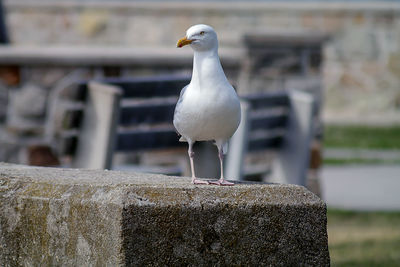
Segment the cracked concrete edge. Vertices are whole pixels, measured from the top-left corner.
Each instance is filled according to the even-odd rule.
[[[3,184],[8,180],[19,183],[32,183],[32,188],[48,188],[48,184],[56,188],[67,187],[80,187],[97,188],[91,200],[100,202],[105,201],[128,204],[133,203],[142,204],[173,205],[177,203],[186,204],[198,204],[203,201],[208,202],[222,202],[240,205],[251,205],[251,203],[268,203],[268,205],[314,205],[323,207],[325,204],[322,200],[302,186],[282,184],[254,183],[239,183],[231,187],[224,187],[209,185],[192,185],[189,177],[174,177],[156,174],[151,174],[115,171],[76,169],[68,169],[37,167],[0,163],[0,178]],[[45,195],[48,190],[40,193]],[[53,197],[61,197],[60,194]]]

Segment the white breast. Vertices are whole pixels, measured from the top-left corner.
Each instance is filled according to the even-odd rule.
[[[179,133],[187,139],[194,141],[217,140],[226,140],[230,138],[237,128],[240,122],[240,104],[235,92],[231,86],[224,88],[215,88],[212,90],[193,90],[189,85],[175,115],[174,124]]]

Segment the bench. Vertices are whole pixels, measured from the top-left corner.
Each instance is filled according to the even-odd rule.
[[[147,151],[161,149],[182,148],[186,145],[178,141],[178,136],[172,124],[174,109],[181,89],[191,80],[189,76],[161,76],[146,78],[123,79],[105,78],[99,82],[93,81],[89,82],[85,81],[76,82],[66,87],[65,92],[60,92],[54,98],[64,104],[52,111],[54,117],[61,121],[53,130],[49,130],[48,135],[56,136],[56,147],[60,147],[58,154],[74,156],[70,166],[79,168],[108,169],[112,168],[112,160],[114,152]],[[49,122],[49,128],[55,122]]]
[[[163,76],[131,79],[104,79],[100,81],[80,82],[75,87],[73,95],[79,104],[72,105],[65,112],[65,116],[71,122],[61,132],[61,139],[65,147],[76,147],[75,152],[70,149],[65,151],[75,155],[73,167],[112,169],[112,159],[114,152],[125,153],[135,151],[145,151],[161,149],[186,148],[188,144],[178,142],[178,137],[172,124],[173,112],[181,89],[190,82],[190,77]],[[312,126],[313,98],[308,93],[296,91],[279,91],[245,96],[241,96],[242,112],[242,122],[232,139],[226,161],[226,175],[229,179],[242,180],[250,176],[265,174],[270,168],[264,160],[257,166],[242,163],[253,154],[263,154],[267,151],[273,151],[276,155],[271,165],[273,170],[272,181],[305,185],[305,179],[308,167],[310,144],[313,132]],[[196,158],[200,161],[200,169],[207,169],[206,177],[217,177],[220,166],[211,164],[218,161],[216,152],[212,144],[203,145]]]
[[[295,90],[288,91],[278,91],[266,93],[249,95],[241,97],[242,119],[240,126],[230,141],[230,146],[226,164],[226,176],[238,180],[242,180],[247,176],[252,176],[267,173],[270,169],[272,172],[266,180],[273,182],[287,183],[305,185],[309,162],[311,142],[314,134],[313,120],[315,112],[315,105],[313,96],[306,92]],[[272,151],[276,152],[270,166],[266,166],[264,157],[260,165],[245,164],[247,155],[259,153],[265,155],[266,151]]]

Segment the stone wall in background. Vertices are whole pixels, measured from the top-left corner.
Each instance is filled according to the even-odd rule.
[[[284,3],[258,2],[254,3],[230,2],[208,3],[204,4],[197,2],[152,3],[140,2],[108,2],[88,3],[76,1],[47,1],[7,0],[5,4],[11,42],[16,45],[88,45],[134,47],[162,46],[167,47],[175,46],[177,39],[183,36],[188,26],[199,23],[206,23],[211,25],[219,32],[220,46],[236,48],[243,45],[242,39],[244,34],[258,32],[318,31],[331,36],[324,49],[325,118],[332,121],[390,122],[400,120],[400,4],[393,2],[313,3]]]

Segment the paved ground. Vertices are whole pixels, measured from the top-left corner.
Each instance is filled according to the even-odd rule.
[[[324,167],[321,176],[321,187],[323,198],[330,207],[360,210],[396,210],[400,211],[400,165],[382,165],[370,166],[362,165],[360,166],[328,166]]]

